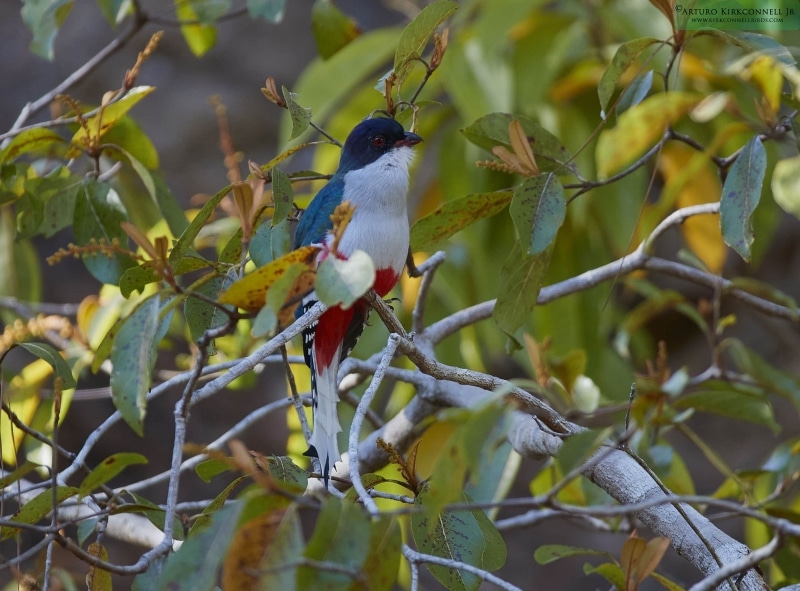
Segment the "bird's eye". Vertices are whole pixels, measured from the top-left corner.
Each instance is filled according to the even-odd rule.
[[[376,136],[371,139],[373,145],[377,147],[381,147],[385,145],[386,141],[384,137],[382,136]]]

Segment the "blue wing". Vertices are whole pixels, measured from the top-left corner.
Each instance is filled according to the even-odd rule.
[[[341,202],[345,184],[341,178],[333,177],[317,194],[303,214],[295,231],[294,248],[297,248],[321,241],[323,237],[332,227],[331,216],[336,208]]]

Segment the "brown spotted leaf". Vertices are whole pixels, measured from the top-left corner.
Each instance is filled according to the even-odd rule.
[[[266,297],[269,288],[293,266],[297,264],[304,265],[309,271],[313,270],[314,260],[319,249],[313,246],[305,246],[290,252],[257,269],[231,285],[221,296],[219,302],[226,304],[231,304],[251,312],[257,311],[265,305]]]

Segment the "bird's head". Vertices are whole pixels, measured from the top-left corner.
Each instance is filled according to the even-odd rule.
[[[418,134],[405,131],[401,124],[392,119],[380,117],[365,120],[358,124],[347,137],[343,148],[338,170],[339,174],[360,169],[376,161],[384,155],[396,149],[412,147],[423,140]]]

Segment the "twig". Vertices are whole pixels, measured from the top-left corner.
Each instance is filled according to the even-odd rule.
[[[424,315],[431,286],[437,269],[446,260],[446,255],[444,251],[438,251],[428,259],[415,270],[423,276],[417,294],[417,299],[412,314],[412,332],[421,332],[424,327]]]
[[[778,531],[767,544],[753,551],[739,559],[728,563],[723,566],[717,571],[706,577],[688,589],[691,591],[710,591],[716,588],[721,583],[727,579],[729,580],[736,575],[749,570],[757,566],[759,562],[775,555],[781,545],[782,534]]]
[[[148,21],[138,12],[129,31],[113,40],[85,63],[73,72],[63,81],[50,91],[34,101],[26,105],[8,132],[0,135],[0,142],[19,133],[26,120],[32,115],[48,105],[60,94],[64,93],[75,84],[87,76],[104,61],[120,49],[142,29]]]
[[[231,332],[235,327],[235,323],[229,319],[222,326],[206,330],[197,341],[198,350],[195,356],[195,366],[191,372],[182,395],[176,404],[173,415],[175,427],[170,471],[173,476],[169,479],[165,513],[164,538],[162,545],[167,548],[172,547],[175,510],[178,500],[179,475],[190,410],[194,397],[194,387],[200,379],[208,358],[208,350],[214,340]]]
[[[282,345],[280,349],[292,400],[306,441],[310,441],[311,435],[311,430],[309,426],[301,398],[298,393],[295,378],[290,366],[286,346]]]
[[[242,434],[249,427],[273,412],[287,408],[292,403],[288,397],[270,403],[255,410],[242,419],[212,442],[205,446],[207,450],[222,451],[230,440]],[[124,490],[131,492],[140,491],[169,479],[172,475],[172,471],[168,470],[161,473],[140,481],[120,487],[113,492],[118,493]],[[203,452],[183,461],[178,472],[182,473],[194,468],[205,460],[209,456]]]
[[[43,443],[54,450],[60,455],[71,461],[75,458],[76,454],[56,444],[53,440],[42,433],[32,428],[23,422],[4,400],[0,404],[0,408],[8,417],[11,423],[28,435]]]
[[[379,514],[379,509],[369,494],[361,481],[358,462],[358,441],[365,414],[380,385],[386,370],[393,358],[399,343],[399,337],[395,334],[390,334],[380,363],[376,370],[369,388],[365,392],[360,401],[352,421],[348,439],[349,471],[351,482],[368,512],[374,515]]]
[[[522,591],[520,588],[502,579],[483,569],[459,561],[443,558],[428,554],[421,553],[404,544],[402,550],[404,556],[411,564],[428,563],[443,566],[452,569],[460,570],[474,575],[507,591]]]

